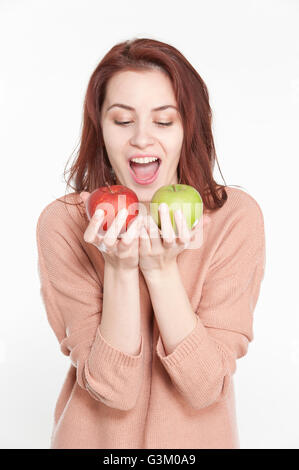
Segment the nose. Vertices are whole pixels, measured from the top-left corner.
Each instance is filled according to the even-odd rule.
[[[149,133],[147,128],[145,124],[142,125],[141,123],[136,125],[134,128],[133,134],[130,140],[130,144],[133,146],[139,147],[140,148],[144,148],[152,144],[154,144],[154,140],[153,136]]]

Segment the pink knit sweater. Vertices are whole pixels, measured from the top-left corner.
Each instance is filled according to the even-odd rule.
[[[37,229],[38,264],[41,287],[40,291],[49,322],[58,340],[62,353],[70,357],[70,366],[56,405],[50,446],[54,449],[200,449],[240,448],[235,411],[233,376],[236,370],[236,360],[247,353],[249,343],[253,338],[253,316],[265,267],[265,240],[263,215],[255,199],[240,189],[227,187],[228,199],[222,208],[210,213],[212,220],[205,230],[203,245],[198,249],[184,250],[177,259],[182,281],[193,309],[197,316],[197,323],[193,331],[167,356],[164,351],[145,280],[139,272],[142,346],[139,355],[129,355],[113,347],[102,337],[98,327],[101,320],[103,292],[104,258],[96,247],[84,241],[83,235],[88,223],[75,206],[66,205],[56,199],[45,207],[38,218]],[[69,202],[79,202],[79,194],[73,193],[63,197]]]

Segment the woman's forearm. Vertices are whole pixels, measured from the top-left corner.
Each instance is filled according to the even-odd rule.
[[[117,269],[105,262],[104,276],[102,316],[100,326],[100,331],[105,340],[115,348],[132,355],[139,355],[141,343],[140,318],[139,274],[138,268],[133,270]]]
[[[174,263],[168,270],[156,272],[146,276],[146,280],[159,330],[166,355],[169,355],[177,346],[181,342],[190,334],[195,327],[197,318],[195,313],[192,309],[191,305],[182,281],[177,263]]]

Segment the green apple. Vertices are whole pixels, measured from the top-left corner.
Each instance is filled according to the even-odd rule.
[[[178,234],[175,221],[174,214],[177,209],[180,209],[185,217],[189,229],[191,230],[193,225],[196,220],[200,221],[203,211],[203,202],[200,194],[195,188],[189,185],[181,184],[174,184],[163,186],[156,191],[151,199],[150,208],[150,213],[155,222],[161,230],[161,223],[159,211],[159,207],[161,203],[165,203],[168,205],[172,226],[176,234]]]

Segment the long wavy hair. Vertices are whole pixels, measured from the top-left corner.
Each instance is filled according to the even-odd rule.
[[[199,192],[203,200],[204,209],[212,211],[221,208],[227,199],[226,184],[220,169],[216,153],[212,131],[212,112],[209,102],[209,96],[207,87],[200,75],[180,52],[173,46],[156,40],[144,38],[137,38],[116,44],[103,58],[93,72],[89,81],[84,102],[84,111],[82,133],[79,149],[74,162],[69,170],[70,174],[66,189],[70,187],[77,193],[85,191],[91,192],[101,186],[116,184],[115,174],[110,162],[105,148],[100,121],[100,113],[109,79],[118,72],[127,70],[138,71],[159,70],[167,74],[171,81],[183,124],[184,134],[180,158],[177,170],[178,183],[192,186]],[[215,161],[216,161],[225,185],[217,184],[213,177]],[[64,178],[67,172],[65,168]]]

